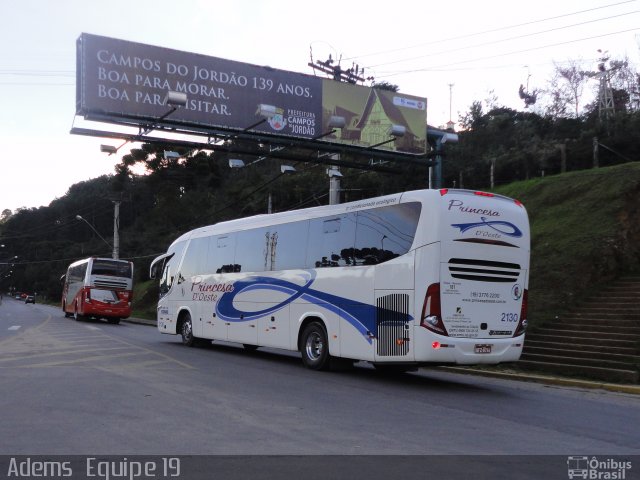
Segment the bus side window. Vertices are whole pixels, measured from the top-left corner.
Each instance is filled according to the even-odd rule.
[[[206,269],[208,254],[209,238],[207,237],[198,238],[192,239],[188,245],[179,273],[180,277],[180,281],[188,280],[192,277],[199,274],[206,273]]]
[[[217,266],[221,271],[218,273],[245,272],[260,272],[269,270],[269,261],[270,233],[268,229],[264,228],[257,228],[239,232],[236,235],[236,250],[237,254],[234,262],[227,262],[221,267]]]
[[[309,221],[301,221],[278,225],[274,226],[270,228],[268,259],[270,264],[269,270],[278,270],[299,269],[305,267],[307,247],[307,241],[309,230]]]
[[[412,246],[420,215],[421,205],[417,201],[403,204],[381,207],[359,211],[357,215],[357,222],[355,252],[356,261],[358,265],[371,265],[384,262],[405,254],[409,251]]]
[[[347,213],[342,215],[312,219],[309,226],[308,235],[307,268],[316,268],[346,266],[354,266],[354,260],[353,256],[355,240],[356,217],[355,213]]]
[[[206,264],[203,262],[205,272],[210,273],[228,273],[244,271],[243,266],[234,262],[235,250],[235,234],[208,237],[207,242],[208,243]]]

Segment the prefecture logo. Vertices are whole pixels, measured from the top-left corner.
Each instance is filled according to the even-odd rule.
[[[627,477],[627,471],[631,470],[632,466],[632,461],[609,458],[604,459],[595,457],[581,456],[569,456],[567,460],[568,478],[571,479],[577,478],[587,480],[625,480]]]
[[[275,115],[269,117],[268,122],[272,129],[276,131],[280,131],[284,129],[287,124],[287,122],[284,116],[284,109],[278,108]]]

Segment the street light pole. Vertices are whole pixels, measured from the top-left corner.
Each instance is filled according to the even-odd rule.
[[[98,236],[105,244],[109,246],[110,250],[112,248],[115,256],[115,247],[112,247],[111,244],[102,237],[102,235],[93,227],[94,226],[81,216],[80,215],[76,215],[76,219],[80,221],[84,221]]]

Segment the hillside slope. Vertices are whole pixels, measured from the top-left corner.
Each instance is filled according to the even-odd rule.
[[[574,172],[510,184],[496,189],[498,193],[522,200],[529,214],[532,234],[532,249],[529,294],[529,315],[531,324],[538,325],[563,313],[587,299],[612,279],[626,273],[640,272],[640,163],[629,163],[612,167]]]

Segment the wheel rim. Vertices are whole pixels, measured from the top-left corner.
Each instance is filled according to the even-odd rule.
[[[318,332],[312,332],[307,338],[306,342],[305,347],[306,354],[309,359],[313,361],[317,361],[322,356],[324,349],[324,344],[322,338]]]
[[[183,332],[183,337],[187,340],[191,339],[192,331],[192,326],[190,321],[186,321],[183,325],[182,334]]]

